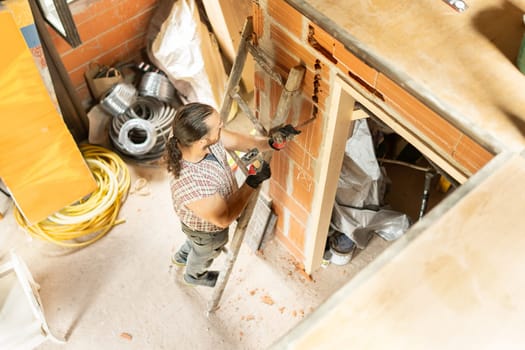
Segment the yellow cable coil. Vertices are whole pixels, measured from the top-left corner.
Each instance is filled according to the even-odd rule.
[[[80,149],[98,185],[98,189],[89,196],[60,210],[37,224],[29,225],[17,209],[14,214],[17,223],[34,236],[64,247],[81,247],[91,244],[103,237],[112,227],[125,221],[116,219],[121,206],[127,195],[130,185],[130,176],[127,166],[118,155],[102,147],[93,145],[81,145]]]

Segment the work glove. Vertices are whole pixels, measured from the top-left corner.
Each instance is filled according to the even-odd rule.
[[[271,177],[271,172],[270,165],[266,161],[262,161],[259,167],[255,167],[254,164],[251,164],[249,169],[247,178],[246,179],[246,183],[251,187],[255,189],[264,181]]]
[[[292,138],[302,132],[294,128],[291,124],[287,124],[273,132],[269,140],[269,144],[272,148],[276,150],[280,150],[285,147],[287,141],[294,139]]]

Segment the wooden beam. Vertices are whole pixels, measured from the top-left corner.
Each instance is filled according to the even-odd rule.
[[[351,131],[352,118],[355,100],[352,96],[344,91],[343,86],[347,84],[337,78],[332,90],[330,104],[330,116],[328,117],[317,168],[315,191],[313,197],[308,228],[305,250],[305,270],[308,275],[320,266],[325,245],[340,172],[343,160],[346,143]]]

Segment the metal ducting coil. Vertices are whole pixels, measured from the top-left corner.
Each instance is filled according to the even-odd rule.
[[[144,96],[154,97],[161,101],[165,102],[170,103],[175,101],[176,90],[169,80],[164,74],[155,72],[148,72],[143,75],[140,83],[139,90],[139,95]]]
[[[118,116],[125,113],[131,105],[135,102],[137,95],[137,90],[133,85],[125,83],[118,83],[105,93],[101,99],[100,104],[103,109],[107,112],[114,117]]]
[[[155,145],[157,137],[155,126],[150,122],[146,120],[138,118],[130,119],[125,122],[120,129],[118,139],[120,145],[131,154],[138,155],[142,155],[148,153]]]
[[[148,161],[160,158],[164,152],[167,140],[171,131],[171,126],[176,110],[170,105],[151,97],[145,97],[139,96],[130,108],[125,113],[113,118],[110,133],[110,137],[114,145],[122,154],[140,161]],[[155,142],[148,151],[144,153],[140,150],[135,149],[121,139],[122,130],[129,121],[139,121],[137,125],[147,125],[144,123],[149,123],[153,128],[155,136]],[[129,142],[137,144],[144,142],[148,136],[148,131],[137,128],[130,133],[128,132]],[[150,140],[154,139],[149,135]]]

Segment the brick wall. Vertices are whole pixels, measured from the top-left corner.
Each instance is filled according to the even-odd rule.
[[[130,59],[137,55],[145,45],[145,37],[149,22],[157,6],[157,0],[78,0],[69,5],[82,42],[80,46],[74,49],[51,28],[49,30],[58,52],[82,102],[86,105],[90,103],[91,98],[84,79],[84,73],[90,62],[98,62],[102,64],[110,65],[118,61]]]
[[[275,62],[277,71],[286,78],[289,70],[299,64],[307,69],[298,103],[293,106],[288,121],[298,117],[300,122],[315,117],[315,121],[305,126],[299,136],[282,151],[277,153],[272,160],[272,178],[270,182],[270,193],[278,217],[276,234],[300,262],[304,261],[305,243],[316,228],[306,227],[309,221],[313,195],[316,187],[316,164],[320,163],[318,158],[328,113],[327,99],[336,74],[342,74],[361,85],[369,96],[398,111],[413,129],[423,134],[454,162],[473,174],[491,159],[492,155],[420,102],[383,74],[360,60],[329,34],[309,20],[283,0],[257,0],[253,5],[254,30],[258,44]],[[255,78],[255,101],[257,112],[262,120],[273,115],[282,88],[265,73],[257,70]]]
[[[303,65],[306,69],[301,95],[297,97],[290,112],[288,122],[295,118],[302,122],[314,117],[314,121],[302,128],[302,133],[282,151],[275,153],[272,162],[272,178],[270,182],[270,195],[273,200],[273,206],[278,217],[276,235],[299,261],[304,261],[305,238],[307,234],[306,225],[309,218],[315,186],[315,166],[321,144],[325,120],[326,102],[330,87],[330,70],[327,64],[331,63],[306,43],[307,37],[304,18],[294,9],[282,1],[268,0],[253,4],[254,28],[259,44],[265,52],[270,53],[277,64],[275,68],[283,77],[287,77],[290,69],[297,65]],[[261,71],[257,71],[255,78],[255,101],[257,111],[263,118],[274,113],[282,88]]]

